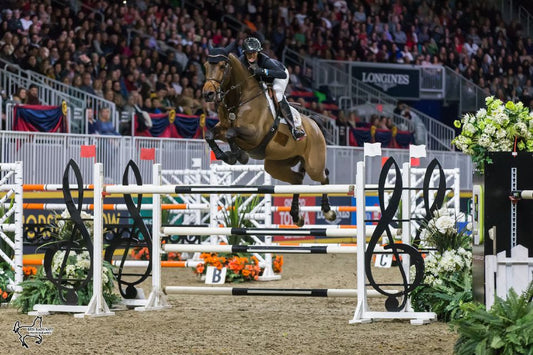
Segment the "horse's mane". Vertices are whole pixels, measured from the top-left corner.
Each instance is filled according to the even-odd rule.
[[[250,74],[245,66],[234,53],[230,53],[228,57],[229,57],[232,68],[237,72],[235,73],[241,76],[242,77],[238,79],[238,81],[247,79],[250,75]],[[251,82],[252,84],[253,85],[259,86],[259,83],[255,80],[249,80],[248,86]]]

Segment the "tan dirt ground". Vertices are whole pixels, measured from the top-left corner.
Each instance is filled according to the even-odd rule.
[[[29,343],[29,349],[24,349],[12,329],[16,320],[30,325],[34,317],[19,313],[13,308],[0,308],[0,354],[35,354],[39,353],[70,354],[407,354],[452,354],[457,335],[450,330],[447,324],[439,322],[421,326],[412,325],[407,321],[378,321],[366,324],[350,324],[356,305],[356,298],[316,298],[208,296],[190,295],[168,295],[171,309],[151,312],[119,311],[112,317],[75,319],[71,314],[56,314],[43,316],[43,327],[53,327],[53,333],[45,336],[41,345]],[[355,259],[353,255],[340,254],[336,255],[286,255],[281,281],[245,283],[242,287],[300,288],[356,288]],[[164,269],[162,285],[203,285],[190,270],[177,269]],[[388,281],[394,280],[398,276],[397,268],[375,270],[379,280]],[[384,299],[370,299],[371,310],[383,310]],[[150,281],[143,283],[145,294],[149,295]]]

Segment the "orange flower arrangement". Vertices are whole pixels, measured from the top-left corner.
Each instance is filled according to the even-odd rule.
[[[147,247],[137,247],[133,248],[130,254],[135,260],[148,260],[150,259],[149,250]],[[168,252],[170,253],[162,254],[162,260],[169,261],[177,261],[182,260],[181,257],[181,253],[172,252]],[[163,239],[162,244],[164,244],[167,242]]]
[[[36,275],[37,271],[37,268],[32,266],[24,266],[23,269],[23,273],[25,277],[25,278],[34,275]]]
[[[272,260],[273,262],[273,269],[274,273],[280,273],[282,272],[283,260],[283,256],[279,255],[278,255]]]
[[[226,282],[241,282],[258,280],[263,270],[259,265],[259,261],[256,256],[253,255],[249,257],[237,254],[219,255],[216,253],[203,253],[199,256],[205,263],[198,264],[194,271],[199,276],[204,275],[207,271],[207,266],[213,266],[218,269],[227,268],[226,277]],[[283,264],[283,260],[282,256],[276,256],[274,259],[274,272],[281,272],[281,265]]]
[[[132,249],[131,254],[132,257],[137,260],[149,260],[149,249],[146,247],[136,247]]]

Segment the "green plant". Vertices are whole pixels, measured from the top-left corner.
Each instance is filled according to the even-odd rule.
[[[258,205],[259,201],[258,195],[253,198],[245,205],[246,200],[240,196],[237,196],[230,205],[226,207],[223,211],[224,220],[226,227],[233,228],[246,228],[254,226],[247,215]],[[248,244],[252,242],[252,238],[245,236],[231,235],[228,238],[229,245]]]
[[[473,162],[478,170],[483,172],[485,164],[493,162],[488,155],[489,152],[515,151],[533,151],[533,126],[531,122],[533,119],[533,114],[520,102],[515,104],[511,101],[504,103],[500,100],[491,96],[486,98],[486,108],[479,109],[476,114],[465,114],[461,119],[454,122],[455,127],[462,129],[460,134],[452,140],[452,144],[465,153],[472,156]]]
[[[424,226],[424,230],[421,234],[421,245],[428,248],[435,248],[427,254],[425,261],[425,271],[423,283],[412,291],[410,296],[413,308],[417,311],[430,311],[435,312],[439,320],[448,321],[461,315],[461,305],[472,300],[472,277],[471,270],[472,254],[469,248],[471,242],[466,230],[459,230],[457,226],[458,216],[452,216],[447,209],[442,209],[435,212],[433,218]]]
[[[518,296],[514,290],[510,290],[505,300],[497,297],[491,309],[487,311],[484,305],[477,303],[469,303],[462,305],[463,315],[452,322],[453,326],[459,334],[454,349],[456,353],[461,355],[482,354],[533,354],[533,281],[524,293]]]

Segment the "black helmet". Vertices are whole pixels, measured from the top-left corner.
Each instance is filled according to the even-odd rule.
[[[257,38],[253,37],[249,37],[244,40],[243,45],[243,49],[245,53],[254,52],[258,52],[262,50],[261,44],[259,40]]]

